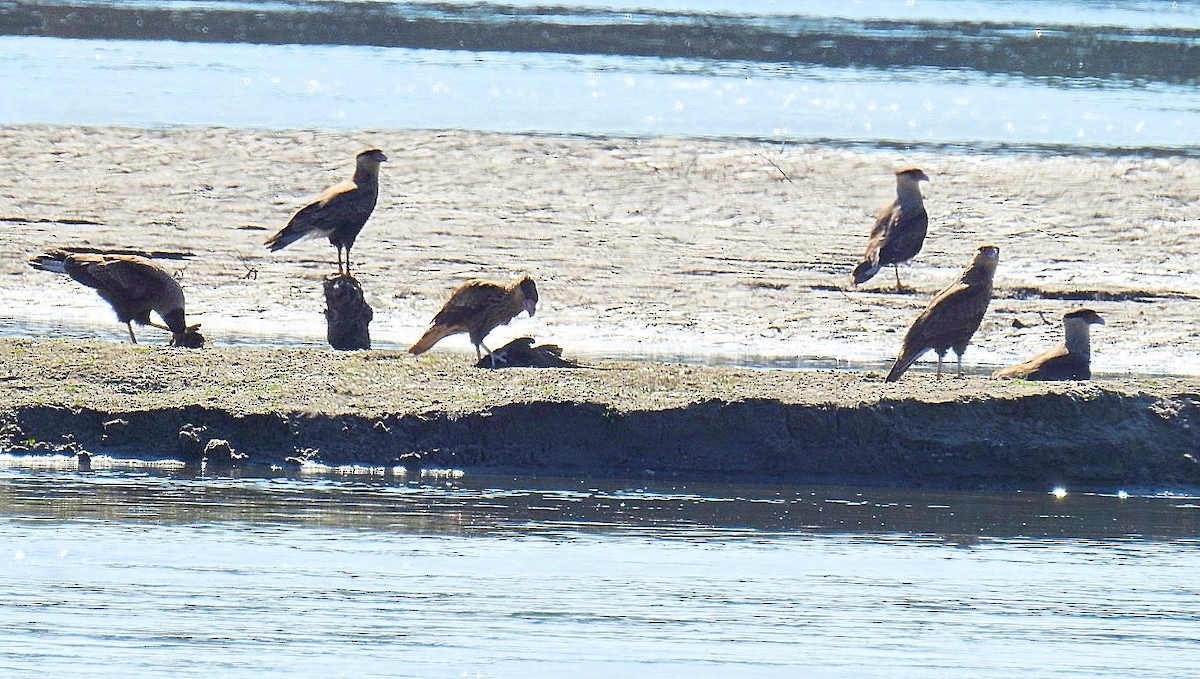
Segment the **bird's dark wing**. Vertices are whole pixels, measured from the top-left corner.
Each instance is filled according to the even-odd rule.
[[[961,337],[968,337],[976,331],[990,302],[991,290],[989,285],[970,285],[960,282],[949,287],[938,294],[922,314],[916,320],[906,336],[905,346],[926,348],[959,341]]]
[[[340,228],[360,229],[373,211],[377,193],[369,187],[360,187],[352,181],[346,181],[329,188],[315,200],[296,212],[285,227],[270,238],[265,244],[272,250],[278,250],[305,237],[327,235]]]
[[[874,265],[878,265],[880,261],[880,254],[881,250],[888,240],[893,229],[901,218],[902,212],[898,201],[893,202],[878,212],[868,239],[864,260]]]
[[[928,215],[923,209],[915,208],[906,210],[897,203],[893,209],[892,218],[887,228],[886,234],[880,245],[879,261],[884,264],[903,262],[913,258],[919,253],[924,241],[928,226]]]
[[[364,205],[364,193],[354,182],[348,181],[331,187],[313,202],[300,210],[290,220],[288,227],[305,233],[316,231],[324,233],[331,231],[346,222],[369,217],[374,204]]]
[[[156,294],[164,284],[164,277],[169,277],[166,273],[151,264],[123,257],[113,257],[100,262],[91,264],[86,267],[87,271],[98,284],[96,288],[117,292],[123,297],[130,300],[139,299],[146,299]]]
[[[462,285],[454,291],[449,299],[435,316],[432,323],[436,326],[457,327],[464,328],[472,323],[479,316],[502,301],[506,293],[504,286],[486,281],[472,281]]]
[[[347,181],[326,191],[315,203],[323,207],[326,211],[338,216],[342,221],[365,221],[373,211],[378,193],[376,184],[370,183],[363,185],[356,184],[352,181]]]
[[[1090,365],[1081,357],[1071,353],[1064,347],[1055,347],[1023,363],[996,371],[992,376],[1002,378],[1022,378],[1030,380],[1052,381],[1090,379]]]
[[[102,264],[105,260],[102,256],[95,254],[74,254],[59,250],[54,252],[48,258],[53,262],[56,258],[62,262],[62,271],[69,275],[74,280],[88,287],[97,289],[104,285],[103,281],[96,278],[91,271],[91,267]]]
[[[1048,381],[1071,380],[1085,380],[1090,379],[1090,364],[1080,356],[1069,352],[1063,347],[1054,356],[1048,356],[1038,364],[1037,368],[1028,375],[1026,379]]]

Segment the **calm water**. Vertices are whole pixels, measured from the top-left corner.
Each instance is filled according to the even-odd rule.
[[[569,480],[443,478],[408,484],[378,476],[315,476],[303,478],[208,478],[164,471],[112,468],[94,472],[0,467],[0,674],[7,676],[551,676],[614,677],[706,676],[931,677],[1200,676],[1200,502],[1183,497],[954,493],[806,488],[611,485]]]
[[[1200,112],[1200,2],[865,1],[852,3],[708,2],[641,1],[486,4],[459,2],[254,2],[150,0],[132,3],[62,2],[0,3],[0,68],[6,85],[0,124],[201,125],[278,128],[443,128],[598,135],[681,135],[876,144],[1144,151],[1194,153]]]

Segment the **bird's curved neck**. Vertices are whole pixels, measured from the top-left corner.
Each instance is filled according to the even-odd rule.
[[[182,306],[182,300],[179,300],[175,307],[165,313],[159,312],[161,316],[169,329],[174,333],[181,335],[186,332],[187,327],[184,310]]]
[[[995,263],[986,261],[974,261],[962,274],[961,281],[972,286],[986,284],[990,286],[994,277],[995,267]]]
[[[1066,319],[1064,323],[1065,342],[1068,352],[1081,357],[1090,362],[1090,343],[1089,326],[1087,322],[1077,319]]]
[[[376,180],[379,173],[379,169],[377,165],[365,164],[356,166],[353,178],[354,183],[361,185]]]
[[[897,185],[897,199],[900,205],[904,207],[923,207],[923,196],[917,182],[901,181]]]

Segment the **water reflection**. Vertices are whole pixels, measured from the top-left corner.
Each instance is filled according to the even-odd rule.
[[[1185,496],[1136,496],[1122,490],[1113,494],[948,492],[944,491],[714,484],[643,484],[559,478],[494,477],[428,472],[419,481],[368,470],[324,475],[252,477],[206,476],[177,464],[138,469],[137,463],[111,464],[92,473],[75,473],[72,459],[3,457],[0,466],[0,514],[27,520],[97,520],[118,522],[291,524],[448,535],[562,535],[574,533],[636,533],[671,538],[762,538],[781,533],[830,533],[880,537],[902,535],[947,544],[970,545],[984,539],[1193,539],[1200,534],[1200,503]],[[54,470],[46,460],[59,460]]]

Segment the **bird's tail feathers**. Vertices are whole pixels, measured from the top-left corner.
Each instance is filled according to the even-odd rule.
[[[852,273],[852,285],[858,285],[867,281],[877,274],[881,270],[882,266],[869,260],[864,260],[857,265]]]
[[[319,231],[312,229],[301,229],[293,225],[289,224],[266,240],[264,244],[270,251],[278,251],[298,241],[319,235]]]
[[[60,274],[66,274],[65,266],[66,258],[70,255],[66,251],[55,249],[29,259],[29,263],[33,268]]]
[[[418,355],[427,351],[443,338],[453,333],[454,329],[447,326],[439,326],[435,325],[427,330],[419,340],[408,349],[408,353]]]
[[[927,350],[911,354],[902,353],[896,360],[885,379],[886,382],[896,382]]]

